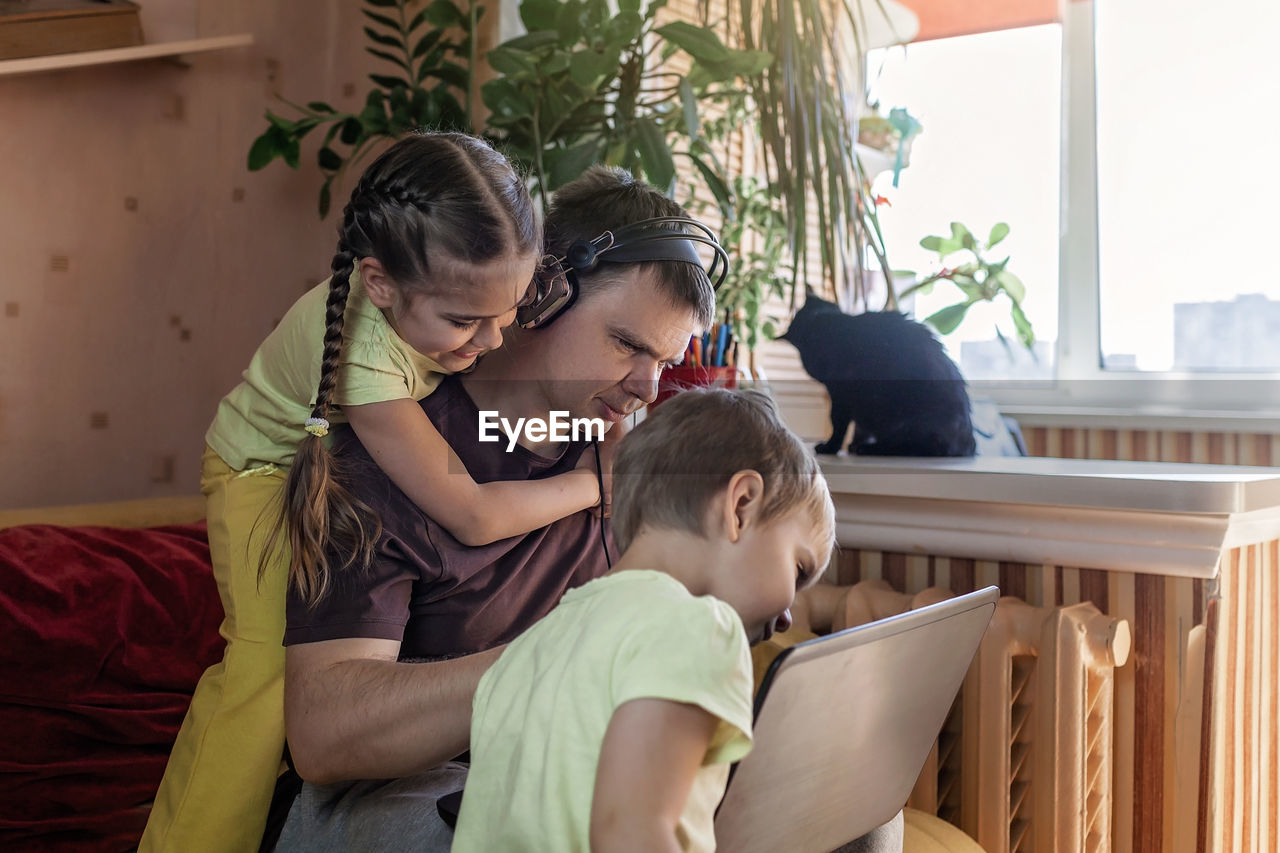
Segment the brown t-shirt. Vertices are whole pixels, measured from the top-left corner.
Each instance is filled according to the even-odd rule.
[[[584,510],[527,534],[476,547],[464,546],[423,512],[378,468],[350,429],[343,429],[334,450],[348,469],[349,488],[382,518],[383,527],[369,571],[352,569],[339,572],[329,594],[313,611],[291,590],[288,599],[285,645],[344,638],[375,638],[401,640],[400,658],[443,658],[479,652],[512,640],[550,611],[565,592],[603,574],[607,570],[599,520]],[[506,438],[496,443],[479,443],[478,409],[455,375],[419,403],[477,482],[536,479],[571,471],[588,445],[584,442],[567,444],[557,460],[541,456],[518,445],[508,453]]]

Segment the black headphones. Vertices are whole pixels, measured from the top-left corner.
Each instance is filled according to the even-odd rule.
[[[517,323],[524,328],[546,327],[574,303],[578,294],[578,275],[594,271],[600,263],[631,263],[655,261],[675,261],[693,264],[703,269],[695,244],[711,247],[715,255],[707,274],[717,290],[728,273],[728,256],[711,229],[697,220],[675,216],[651,218],[626,225],[616,230],[604,232],[592,240],[576,240],[568,247],[563,258],[548,256],[534,277],[528,298],[517,308]],[[673,230],[672,226],[690,226],[697,231]]]

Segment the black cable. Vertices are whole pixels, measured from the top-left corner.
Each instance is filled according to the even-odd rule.
[[[600,457],[599,440],[593,438],[592,441],[595,458],[595,464],[600,497],[600,532],[602,545],[608,568],[612,569],[612,562],[608,547],[605,526],[605,493],[603,481],[602,466]]]

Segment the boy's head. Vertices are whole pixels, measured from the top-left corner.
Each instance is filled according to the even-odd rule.
[[[810,449],[784,425],[771,398],[760,392],[692,389],[675,395],[653,411],[620,445],[614,466],[613,529],[619,547],[625,551],[640,532],[663,529],[690,532],[706,540],[722,539],[733,564],[708,568],[708,591],[736,607],[753,642],[767,637],[792,602],[796,590],[815,580],[825,569],[835,542],[834,510],[827,486]]]

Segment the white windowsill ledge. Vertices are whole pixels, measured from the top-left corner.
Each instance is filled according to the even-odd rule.
[[[1280,471],[1250,467],[1033,458],[984,457],[946,460],[839,458],[821,460],[836,504],[838,537],[842,547],[1202,578],[1215,577],[1220,555],[1227,549],[1280,538]]]

